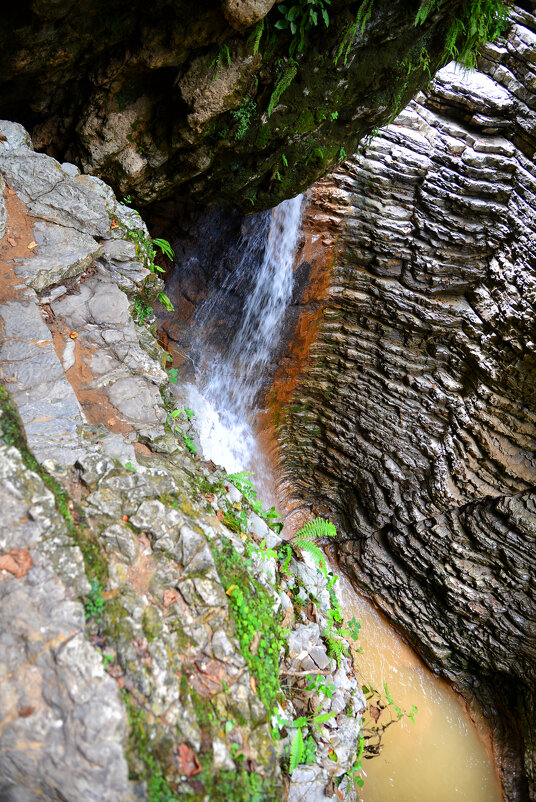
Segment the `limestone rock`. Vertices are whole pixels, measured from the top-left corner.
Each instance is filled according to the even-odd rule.
[[[0,151],[0,169],[14,189],[6,194],[8,221],[15,245],[5,238],[1,307],[0,382],[0,422],[0,675],[5,678],[0,696],[0,797],[13,802],[66,799],[73,802],[128,802],[153,798],[155,786],[167,796],[207,799],[232,777],[245,801],[253,782],[268,800],[282,798],[281,752],[270,736],[271,707],[261,689],[262,671],[251,666],[252,649],[241,643],[238,614],[232,611],[229,592],[234,571],[270,620],[280,607],[275,558],[264,559],[256,542],[266,541],[275,548],[281,541],[234,486],[224,491],[224,472],[190,454],[184,443],[187,421],[168,424],[171,393],[163,353],[150,328],[134,323],[133,310],[153,302],[161,287],[142,259],[147,229],[137,214],[118,202],[104,183],[33,151],[20,127],[0,122],[6,138]],[[322,781],[346,771],[358,743],[349,736],[343,708],[359,715],[357,683],[339,682],[333,698],[339,718],[317,736],[317,751],[323,762]],[[252,560],[247,560],[245,543],[222,524],[200,491],[211,475],[222,503],[240,502],[252,525]],[[297,622],[296,638],[311,652],[295,656],[321,666],[327,677],[336,674],[335,662],[328,657],[320,626]],[[347,742],[337,763],[327,758],[329,745],[338,734]],[[277,644],[270,657],[275,672],[284,657]],[[220,560],[224,550],[231,567]],[[318,614],[324,630],[328,620]]]
[[[223,12],[226,18],[233,28],[239,31],[254,25],[266,16],[273,6],[276,0],[223,0],[222,5]]]

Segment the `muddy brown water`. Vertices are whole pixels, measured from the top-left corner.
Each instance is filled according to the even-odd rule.
[[[419,708],[413,725],[409,719],[404,719],[388,728],[383,735],[383,747],[380,755],[363,762],[364,785],[360,792],[361,802],[502,802],[503,798],[495,768],[495,764],[484,722],[476,726],[461,699],[446,682],[435,676],[420,660],[414,652],[369,602],[358,594],[347,579],[341,576],[338,583],[341,606],[345,621],[354,617],[362,622],[358,643],[363,652],[354,654],[359,679],[381,689],[384,681],[397,706],[410,710],[413,703]]]

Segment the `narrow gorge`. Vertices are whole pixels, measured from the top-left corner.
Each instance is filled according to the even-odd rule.
[[[123,2],[36,0],[7,9],[0,43],[0,465],[0,802],[173,802],[179,800],[322,802],[521,802],[536,800],[536,528],[535,477],[536,407],[536,13],[530,2],[506,6],[494,0],[301,1],[238,0],[156,0],[151,9]]]

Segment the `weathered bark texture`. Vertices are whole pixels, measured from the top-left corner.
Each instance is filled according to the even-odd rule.
[[[338,0],[330,6],[330,24],[327,29],[322,21],[308,33],[305,49],[289,58],[290,33],[274,28],[282,12],[268,0],[228,1],[156,0],[149,4],[130,0],[75,2],[68,0],[7,3],[0,32],[0,116],[18,121],[30,128],[35,146],[60,159],[67,158],[111,183],[118,193],[131,195],[138,206],[169,196],[182,200],[233,202],[246,212],[269,207],[303,190],[343,159],[344,151],[352,152],[362,135],[385,122],[427,81],[427,68],[435,70],[441,60],[448,25],[464,5],[460,0],[446,0],[424,25],[413,25],[420,0],[376,0],[365,30],[348,33],[360,3]],[[267,15],[262,31],[251,26]]]
[[[513,711],[502,732],[504,781],[509,799],[536,799],[534,754],[534,683],[536,676],[535,593],[536,479],[536,321],[536,170],[533,159],[536,142],[536,18],[519,10],[505,46],[487,46],[479,72],[464,75],[447,66],[425,95],[421,95],[360,154],[312,191],[310,213],[322,215],[337,234],[330,288],[308,371],[294,395],[283,428],[282,462],[296,494],[337,515],[346,541],[338,549],[338,558],[366,592],[404,631],[428,661],[465,686],[472,685],[493,717],[498,704]],[[529,791],[511,759],[520,729],[525,740],[525,770]]]

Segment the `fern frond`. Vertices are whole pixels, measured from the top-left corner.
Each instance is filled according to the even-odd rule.
[[[292,742],[290,756],[290,761],[289,770],[291,774],[297,766],[302,762],[305,752],[305,747],[301,727],[297,729],[297,733]]]
[[[253,41],[253,55],[255,55],[259,52],[260,43],[264,30],[265,22],[264,17],[256,24],[247,40],[248,44]]]
[[[327,580],[327,570],[325,557],[321,549],[309,540],[302,540],[300,541],[294,541],[294,545],[310,554],[314,561],[318,569]]]
[[[363,1],[357,12],[356,21],[357,25],[361,27],[361,33],[363,33],[365,28],[366,24],[371,16],[372,12],[372,8],[374,0],[363,0]]]
[[[315,519],[306,523],[296,534],[295,541],[312,540],[323,537],[333,537],[337,535],[336,529],[333,523],[321,518],[315,518]]]
[[[295,60],[290,59],[286,69],[277,82],[270,98],[267,110],[268,117],[271,115],[279,100],[282,95],[291,84],[296,76],[298,68],[298,64]]]

